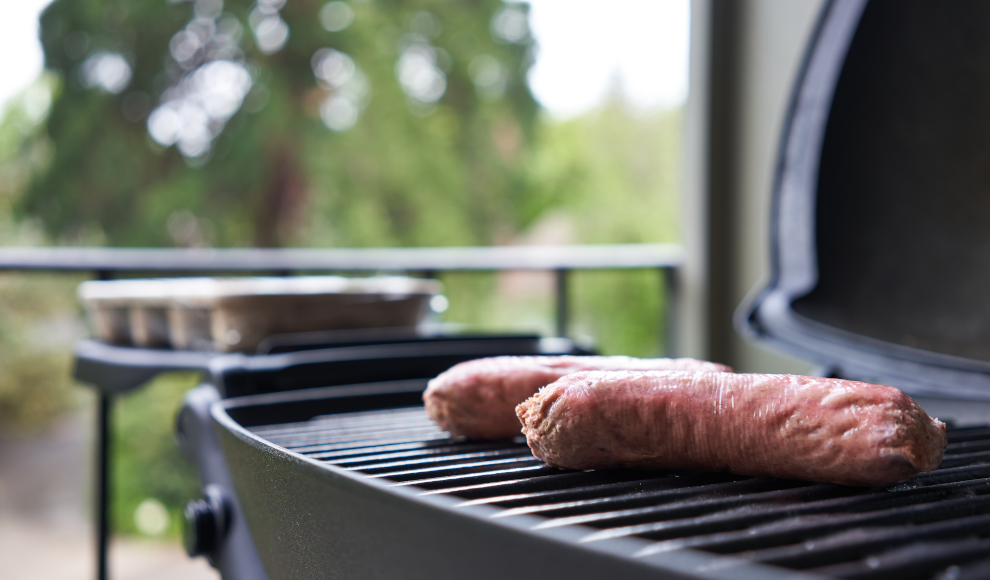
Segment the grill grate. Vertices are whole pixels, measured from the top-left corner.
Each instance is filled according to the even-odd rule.
[[[491,517],[500,518],[523,514],[541,516],[536,529],[578,524],[587,528],[582,543],[632,536],[654,541],[638,553],[641,557],[686,547],[838,578],[983,578],[990,575],[990,427],[948,429],[949,445],[940,469],[886,489],[869,489],[718,473],[654,472],[629,470],[569,471],[549,467],[533,457],[521,436],[506,442],[453,441],[427,417],[422,406],[318,416],[308,421],[249,428],[253,433],[288,450],[400,486],[414,486],[423,494],[445,494],[463,499],[460,507],[483,504],[504,508]]]

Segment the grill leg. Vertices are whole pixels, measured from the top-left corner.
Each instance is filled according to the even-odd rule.
[[[110,446],[110,417],[112,406],[112,400],[109,394],[100,392],[98,403],[97,430],[97,460],[98,464],[96,489],[97,495],[97,535],[96,539],[97,551],[97,580],[107,580],[108,576],[107,566],[109,531],[109,492],[110,488],[109,477],[110,460],[109,456]]]

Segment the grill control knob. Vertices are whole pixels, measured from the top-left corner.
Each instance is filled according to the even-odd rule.
[[[212,485],[207,487],[205,499],[191,500],[187,503],[184,512],[185,518],[184,539],[186,550],[190,557],[202,555],[212,557],[220,545],[227,530],[230,511],[218,487]]]

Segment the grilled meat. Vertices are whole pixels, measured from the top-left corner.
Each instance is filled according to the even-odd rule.
[[[454,366],[431,381],[423,396],[427,412],[442,428],[453,434],[482,439],[496,439],[509,438],[520,434],[520,425],[514,411],[515,407],[543,387],[570,373],[587,370],[678,370],[731,372],[731,368],[724,365],[691,359],[640,359],[622,356],[600,357],[555,356],[551,357],[510,357],[506,356],[472,360]]]
[[[533,455],[553,466],[576,469],[623,467],[655,469],[693,469],[836,483],[851,486],[886,486],[938,467],[947,443],[944,423],[929,417],[915,401],[895,388],[852,381],[785,375],[672,372],[583,372],[564,376],[518,406],[516,410]]]

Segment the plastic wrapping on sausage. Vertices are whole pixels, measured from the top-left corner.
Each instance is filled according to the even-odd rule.
[[[516,410],[534,455],[552,466],[576,469],[623,467],[655,469],[692,469],[835,483],[852,486],[886,486],[938,467],[947,444],[944,423],[929,417],[915,401],[895,388],[852,381],[787,375],[668,372],[582,372],[561,377],[518,406]]]
[[[472,360],[458,364],[431,380],[423,396],[427,412],[440,426],[452,434],[481,439],[495,439],[510,438],[520,434],[521,426],[515,414],[515,407],[543,387],[570,373],[588,370],[671,370],[731,372],[731,368],[724,365],[686,358],[676,359],[644,359],[622,356],[544,356],[516,357],[506,356]]]

